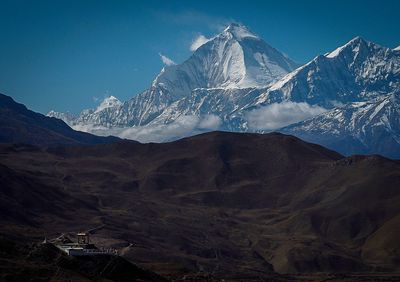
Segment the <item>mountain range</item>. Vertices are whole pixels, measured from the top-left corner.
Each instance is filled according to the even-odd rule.
[[[181,64],[166,66],[154,80],[150,88],[125,102],[121,102],[115,97],[107,97],[97,109],[85,110],[78,116],[51,111],[48,115],[62,119],[75,129],[89,132],[100,135],[113,135],[145,142],[153,141],[158,142],[169,141],[206,131],[219,130],[238,132],[269,132],[273,130],[285,132],[306,138],[310,141],[322,144],[345,154],[364,153],[377,153],[390,157],[397,157],[400,150],[399,139],[398,106],[395,99],[386,99],[386,108],[390,108],[390,117],[379,109],[380,101],[400,91],[400,52],[398,48],[390,49],[357,37],[333,51],[316,57],[309,62],[301,66],[268,44],[242,24],[231,24],[222,32],[209,40],[197,49],[192,56]],[[357,111],[357,116],[351,117],[348,109],[365,102],[378,111],[374,119],[365,124],[367,112]],[[303,121],[313,124],[312,135],[304,125],[293,125]],[[346,118],[335,118],[332,112],[347,111]],[[327,136],[325,132],[332,132],[341,128],[340,133]],[[371,134],[359,134],[369,128]],[[381,134],[377,135],[372,134],[378,127]],[[329,138],[329,142],[322,141]]]

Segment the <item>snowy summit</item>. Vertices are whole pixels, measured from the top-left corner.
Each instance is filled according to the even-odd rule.
[[[95,112],[99,112],[105,109],[117,106],[121,106],[122,104],[122,102],[115,97],[114,96],[110,96],[106,98],[102,101],[102,102],[97,108]]]
[[[255,38],[260,40],[260,38],[255,34],[250,31],[249,30],[248,28],[243,25],[236,23],[232,23],[224,29],[224,34],[231,34],[235,39],[240,41],[241,40],[245,38]]]

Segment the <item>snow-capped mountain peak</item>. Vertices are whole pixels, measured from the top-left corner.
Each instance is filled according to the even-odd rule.
[[[206,57],[206,60],[210,60],[210,64],[205,65],[206,73],[210,74],[206,78],[208,82],[206,86],[198,87],[234,89],[235,88],[257,88],[264,87],[282,77],[293,70],[298,66],[286,56],[268,44],[242,24],[232,23],[219,34],[200,47],[193,57]]]
[[[400,46],[397,47],[393,49],[395,50],[398,51],[400,51]]]
[[[251,38],[260,39],[257,35],[252,32],[245,26],[241,24],[235,23],[231,23],[230,25],[225,28],[222,34],[223,35],[227,35],[229,34],[237,40],[240,41],[245,38]]]
[[[332,58],[336,57],[342,53],[347,50],[351,50],[353,52],[359,52],[362,48],[366,48],[367,46],[371,44],[374,45],[374,44],[363,39],[362,37],[358,36],[357,36],[342,46],[338,47],[338,48],[331,52],[326,55],[327,58]]]
[[[57,112],[53,110],[51,110],[47,115],[47,116],[57,118],[62,120],[68,124],[69,123],[75,119],[77,118],[72,114],[70,112],[60,113],[62,112]]]
[[[269,87],[266,92],[259,97],[257,103],[260,104],[267,104],[273,102],[279,102],[287,100],[317,104],[326,108],[336,107],[337,102],[345,103],[368,100],[374,97],[387,94],[399,89],[400,85],[400,58],[397,52],[393,50],[365,40],[361,37],[357,37],[342,46],[327,54],[318,56],[308,63],[297,69]]]
[[[298,65],[277,50],[270,46],[246,27],[240,24],[234,23],[228,26],[219,34],[215,36],[202,45],[193,53],[191,57],[181,64],[165,67],[154,80],[149,91],[145,91],[142,95],[148,95],[153,96],[146,98],[144,103],[148,104],[152,100],[158,100],[158,106],[154,110],[158,111],[166,105],[188,96],[196,89],[209,88],[221,88],[226,89],[249,88],[261,88],[281,78],[288,73],[295,69]],[[148,108],[145,111],[149,116],[152,109]]]
[[[96,112],[99,112],[107,108],[109,108],[117,106],[121,106],[122,104],[122,102],[120,100],[113,96],[108,96],[110,97],[106,97],[96,109],[95,113]]]

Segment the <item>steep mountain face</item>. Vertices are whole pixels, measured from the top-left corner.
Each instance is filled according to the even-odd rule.
[[[122,105],[122,101],[121,103],[116,97],[112,96],[105,98],[102,102],[98,107],[95,112],[99,112],[109,108],[118,107]]]
[[[360,156],[346,157],[317,145],[308,143],[294,137],[276,133],[268,134],[244,134],[221,132],[213,132],[162,144],[141,144],[134,142],[123,142],[91,146],[56,147],[48,149],[10,145],[0,145],[0,234],[42,242],[43,236],[56,237],[61,233],[90,229],[101,226],[91,237],[94,243],[117,248],[125,258],[168,277],[196,273],[211,274],[221,279],[242,281],[277,280],[272,278],[277,274],[340,272],[399,271],[400,244],[398,238],[398,227],[400,212],[400,162],[377,156]],[[292,281],[310,280],[303,277]]]
[[[231,89],[195,89],[190,97],[185,97],[173,103],[167,108],[156,118],[149,125],[154,125],[162,123],[169,123],[173,122],[182,116],[187,115],[203,116],[212,114],[218,116],[221,120],[221,129],[233,131],[249,131],[245,119],[244,114],[254,103],[257,98],[266,89],[258,88],[235,88]]]
[[[168,90],[175,100],[189,95],[191,91],[197,88],[244,88],[263,87],[269,83],[276,81],[296,68],[297,66],[294,62],[272,47],[242,25],[236,24],[231,24],[224,31],[207,42],[198,48],[190,58],[181,64],[166,67],[157,77],[151,86],[158,87]]]
[[[398,52],[392,50],[364,40],[360,37],[357,37],[346,44],[327,54],[316,57],[315,59],[291,73],[270,87],[264,94],[260,96],[257,103],[262,104],[267,104],[288,100],[296,102],[305,102],[331,108],[341,104],[352,102],[363,101],[393,92],[400,89],[400,56]]]
[[[41,114],[28,110],[24,105],[17,103],[10,97],[0,94],[0,143],[19,143],[45,145],[58,145],[62,144],[67,145],[108,143],[117,141],[120,138],[112,137],[101,137],[82,132],[75,131],[66,124],[62,120],[45,116]],[[61,117],[68,117],[66,114]]]
[[[176,68],[195,69],[194,76],[201,78],[198,80],[203,82],[192,88],[243,88],[262,87],[279,79],[297,67],[297,65],[278,51],[270,46],[245,27],[237,24],[231,24],[220,34],[199,48],[193,55],[191,59]]]
[[[400,158],[400,92],[384,96],[371,101],[351,103],[341,108],[337,108],[308,120],[283,128],[281,132],[295,135],[305,140],[318,143],[344,154],[379,154],[393,157],[394,158]]]

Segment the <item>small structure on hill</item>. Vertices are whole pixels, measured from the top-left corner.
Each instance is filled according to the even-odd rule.
[[[89,237],[89,233],[85,232],[81,232],[77,234],[77,240],[79,245],[88,245],[90,240]]]
[[[63,234],[57,238],[50,241],[54,245],[61,250],[71,256],[84,256],[105,255],[118,255],[117,249],[110,248],[104,249],[106,248],[97,248],[94,244],[90,243],[90,236],[88,232],[80,232],[76,234],[77,242],[75,242],[67,235]]]

